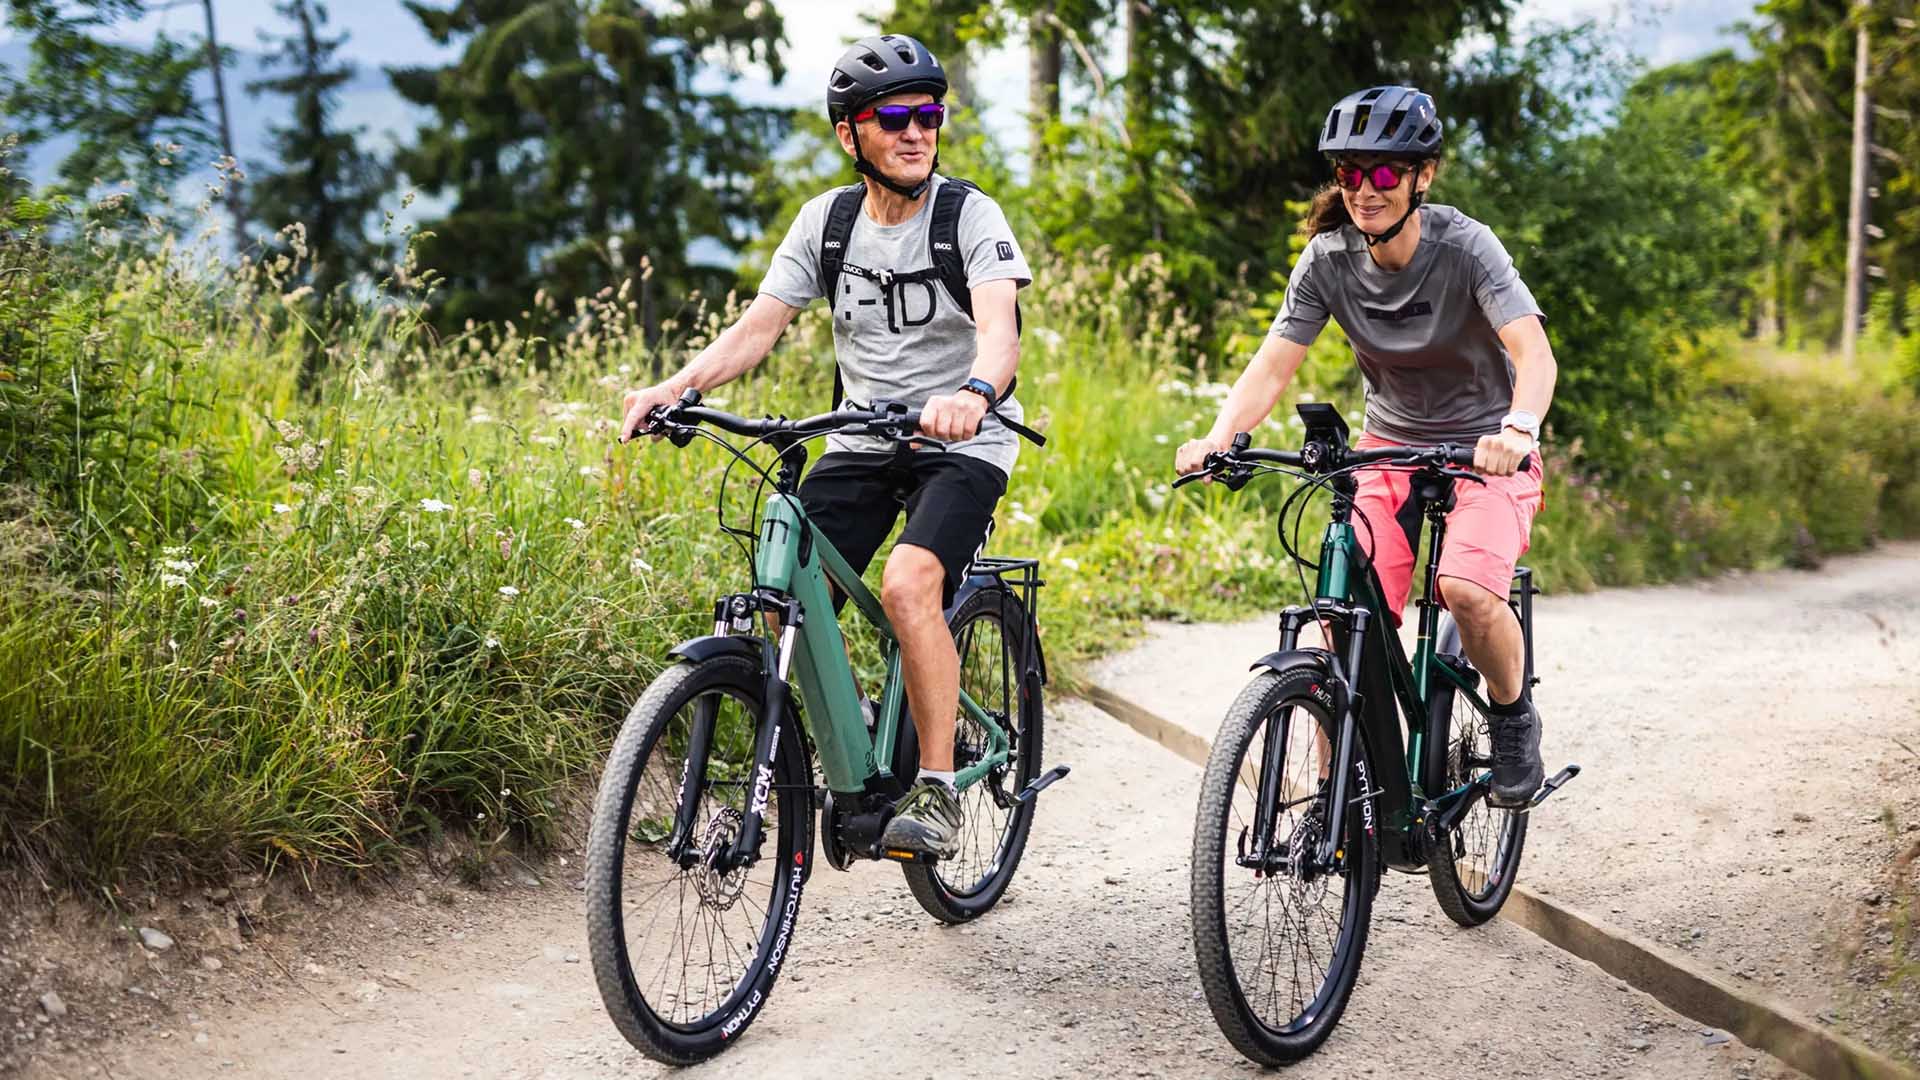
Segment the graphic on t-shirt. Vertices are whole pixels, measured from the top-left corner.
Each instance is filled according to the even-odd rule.
[[[1432,303],[1425,301],[1414,301],[1396,310],[1385,310],[1363,305],[1362,309],[1369,320],[1398,322],[1411,318],[1431,315],[1433,311]]]
[[[841,309],[841,317],[849,323],[853,321],[855,307],[884,306],[888,330],[895,334],[903,334],[906,329],[923,326],[931,321],[938,308],[938,292],[932,280],[900,281],[892,270],[870,271],[848,264],[856,273],[842,275],[842,300],[852,304]],[[880,296],[852,300],[853,280],[869,280],[880,289]]]

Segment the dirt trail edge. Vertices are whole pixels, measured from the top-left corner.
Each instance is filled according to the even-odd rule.
[[[1074,764],[1074,775],[1044,794],[1027,860],[1000,910],[965,928],[938,927],[918,909],[892,866],[865,865],[844,876],[821,865],[803,902],[793,954],[766,1010],[737,1048],[684,1076],[820,1077],[1015,1074],[1025,1077],[1263,1075],[1223,1042],[1199,993],[1187,924],[1188,852],[1198,769],[1079,702],[1051,708],[1050,759]],[[603,1014],[587,964],[576,860],[563,879],[494,894],[456,890],[438,902],[373,901],[353,915],[371,931],[342,945],[282,935],[275,944],[292,977],[265,979],[207,971],[201,988],[158,1009],[152,1028],[86,1052],[31,1062],[26,1077],[391,1077],[588,1078],[668,1075],[625,1045]],[[1301,1075],[1463,1077],[1777,1077],[1794,1075],[1758,1051],[1708,1035],[1639,992],[1504,922],[1462,932],[1440,915],[1421,881],[1397,880],[1383,890],[1359,988],[1339,1030]]]
[[[1749,987],[1897,1059],[1920,1059],[1920,979],[1913,978],[1914,855],[1920,852],[1920,728],[1920,544],[1907,543],[1832,562],[1820,572],[1769,571],[1683,586],[1621,590],[1536,600],[1539,701],[1545,720],[1543,748],[1550,772],[1569,760],[1583,764],[1583,774],[1536,813],[1519,880],[1554,902],[1580,909],[1686,959],[1736,987]],[[1245,667],[1276,640],[1271,617],[1232,625],[1157,625],[1146,643],[1097,665],[1094,684],[1171,722],[1161,741],[1184,753],[1209,736],[1249,674]]]

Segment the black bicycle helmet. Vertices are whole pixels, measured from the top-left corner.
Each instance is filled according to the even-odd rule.
[[[1438,156],[1443,144],[1443,128],[1432,96],[1410,86],[1381,86],[1359,91],[1340,100],[1329,113],[1319,139],[1318,150],[1329,154],[1360,153],[1425,158]]]
[[[829,76],[827,103],[829,120],[835,123],[847,119],[872,100],[893,94],[922,91],[942,99],[949,89],[947,76],[937,58],[920,42],[911,36],[890,34],[864,38],[851,45],[835,64]]]

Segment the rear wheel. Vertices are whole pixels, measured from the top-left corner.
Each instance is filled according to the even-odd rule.
[[[1264,1065],[1286,1064],[1308,1056],[1330,1035],[1351,996],[1364,952],[1379,869],[1374,838],[1364,824],[1360,800],[1351,798],[1343,813],[1329,814],[1330,793],[1315,747],[1317,732],[1331,744],[1337,733],[1320,667],[1302,662],[1279,672],[1264,671],[1237,697],[1214,742],[1202,783],[1193,840],[1191,900],[1195,953],[1208,1003],[1223,1033],[1247,1058]],[[1276,810],[1268,837],[1254,836],[1261,773],[1270,756],[1278,778]],[[1333,866],[1320,865],[1316,853],[1329,827],[1341,829]],[[1358,755],[1348,791],[1365,791]],[[1266,866],[1248,865],[1264,847],[1273,853]]]
[[[632,709],[614,745],[598,792],[587,854],[586,885],[589,943],[596,980],[609,1015],[629,1042],[653,1059],[689,1065],[717,1054],[742,1033],[764,1005],[789,947],[805,877],[809,769],[797,744],[784,738],[764,815],[761,857],[746,866],[729,867],[721,857],[737,836],[752,793],[754,739],[763,711],[764,678],[753,659],[729,655],[670,667],[658,677]],[[712,740],[685,859],[672,859],[665,850],[675,823],[696,718],[705,709],[712,716]]]
[[[1035,811],[1035,801],[1018,802],[1013,799],[1036,775],[1041,763],[1043,716],[1042,688],[1037,674],[1024,671],[1029,622],[1024,605],[1008,591],[987,587],[963,600],[950,620],[960,661],[960,687],[1009,736],[1008,760],[958,793],[964,817],[956,855],[931,864],[911,863],[902,866],[909,888],[924,910],[947,924],[969,921],[990,910],[1001,899],[1022,857]],[[955,771],[964,770],[985,759],[991,749],[987,727],[962,710],[956,722]]]
[[[1431,886],[1443,911],[1460,926],[1474,927],[1491,919],[1505,903],[1517,878],[1529,820],[1526,812],[1489,806],[1484,788],[1471,797],[1473,803],[1453,829],[1430,837],[1428,866]],[[1440,792],[1454,791],[1492,769],[1492,749],[1487,717],[1448,681],[1438,679],[1430,708],[1429,731],[1447,733],[1445,776]],[[1437,650],[1459,656],[1458,631],[1449,617],[1444,618],[1437,638]]]

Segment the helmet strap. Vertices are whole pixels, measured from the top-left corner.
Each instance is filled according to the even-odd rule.
[[[1390,243],[1399,235],[1407,222],[1422,204],[1424,193],[1416,188],[1411,194],[1409,207],[1399,220],[1378,235],[1361,232],[1370,248]]]
[[[937,151],[927,177],[915,185],[911,186],[901,184],[888,177],[866,159],[860,145],[857,126],[851,125],[856,160],[855,167],[856,172],[873,180],[890,191],[910,200],[916,200],[927,192],[939,164],[939,156]]]

